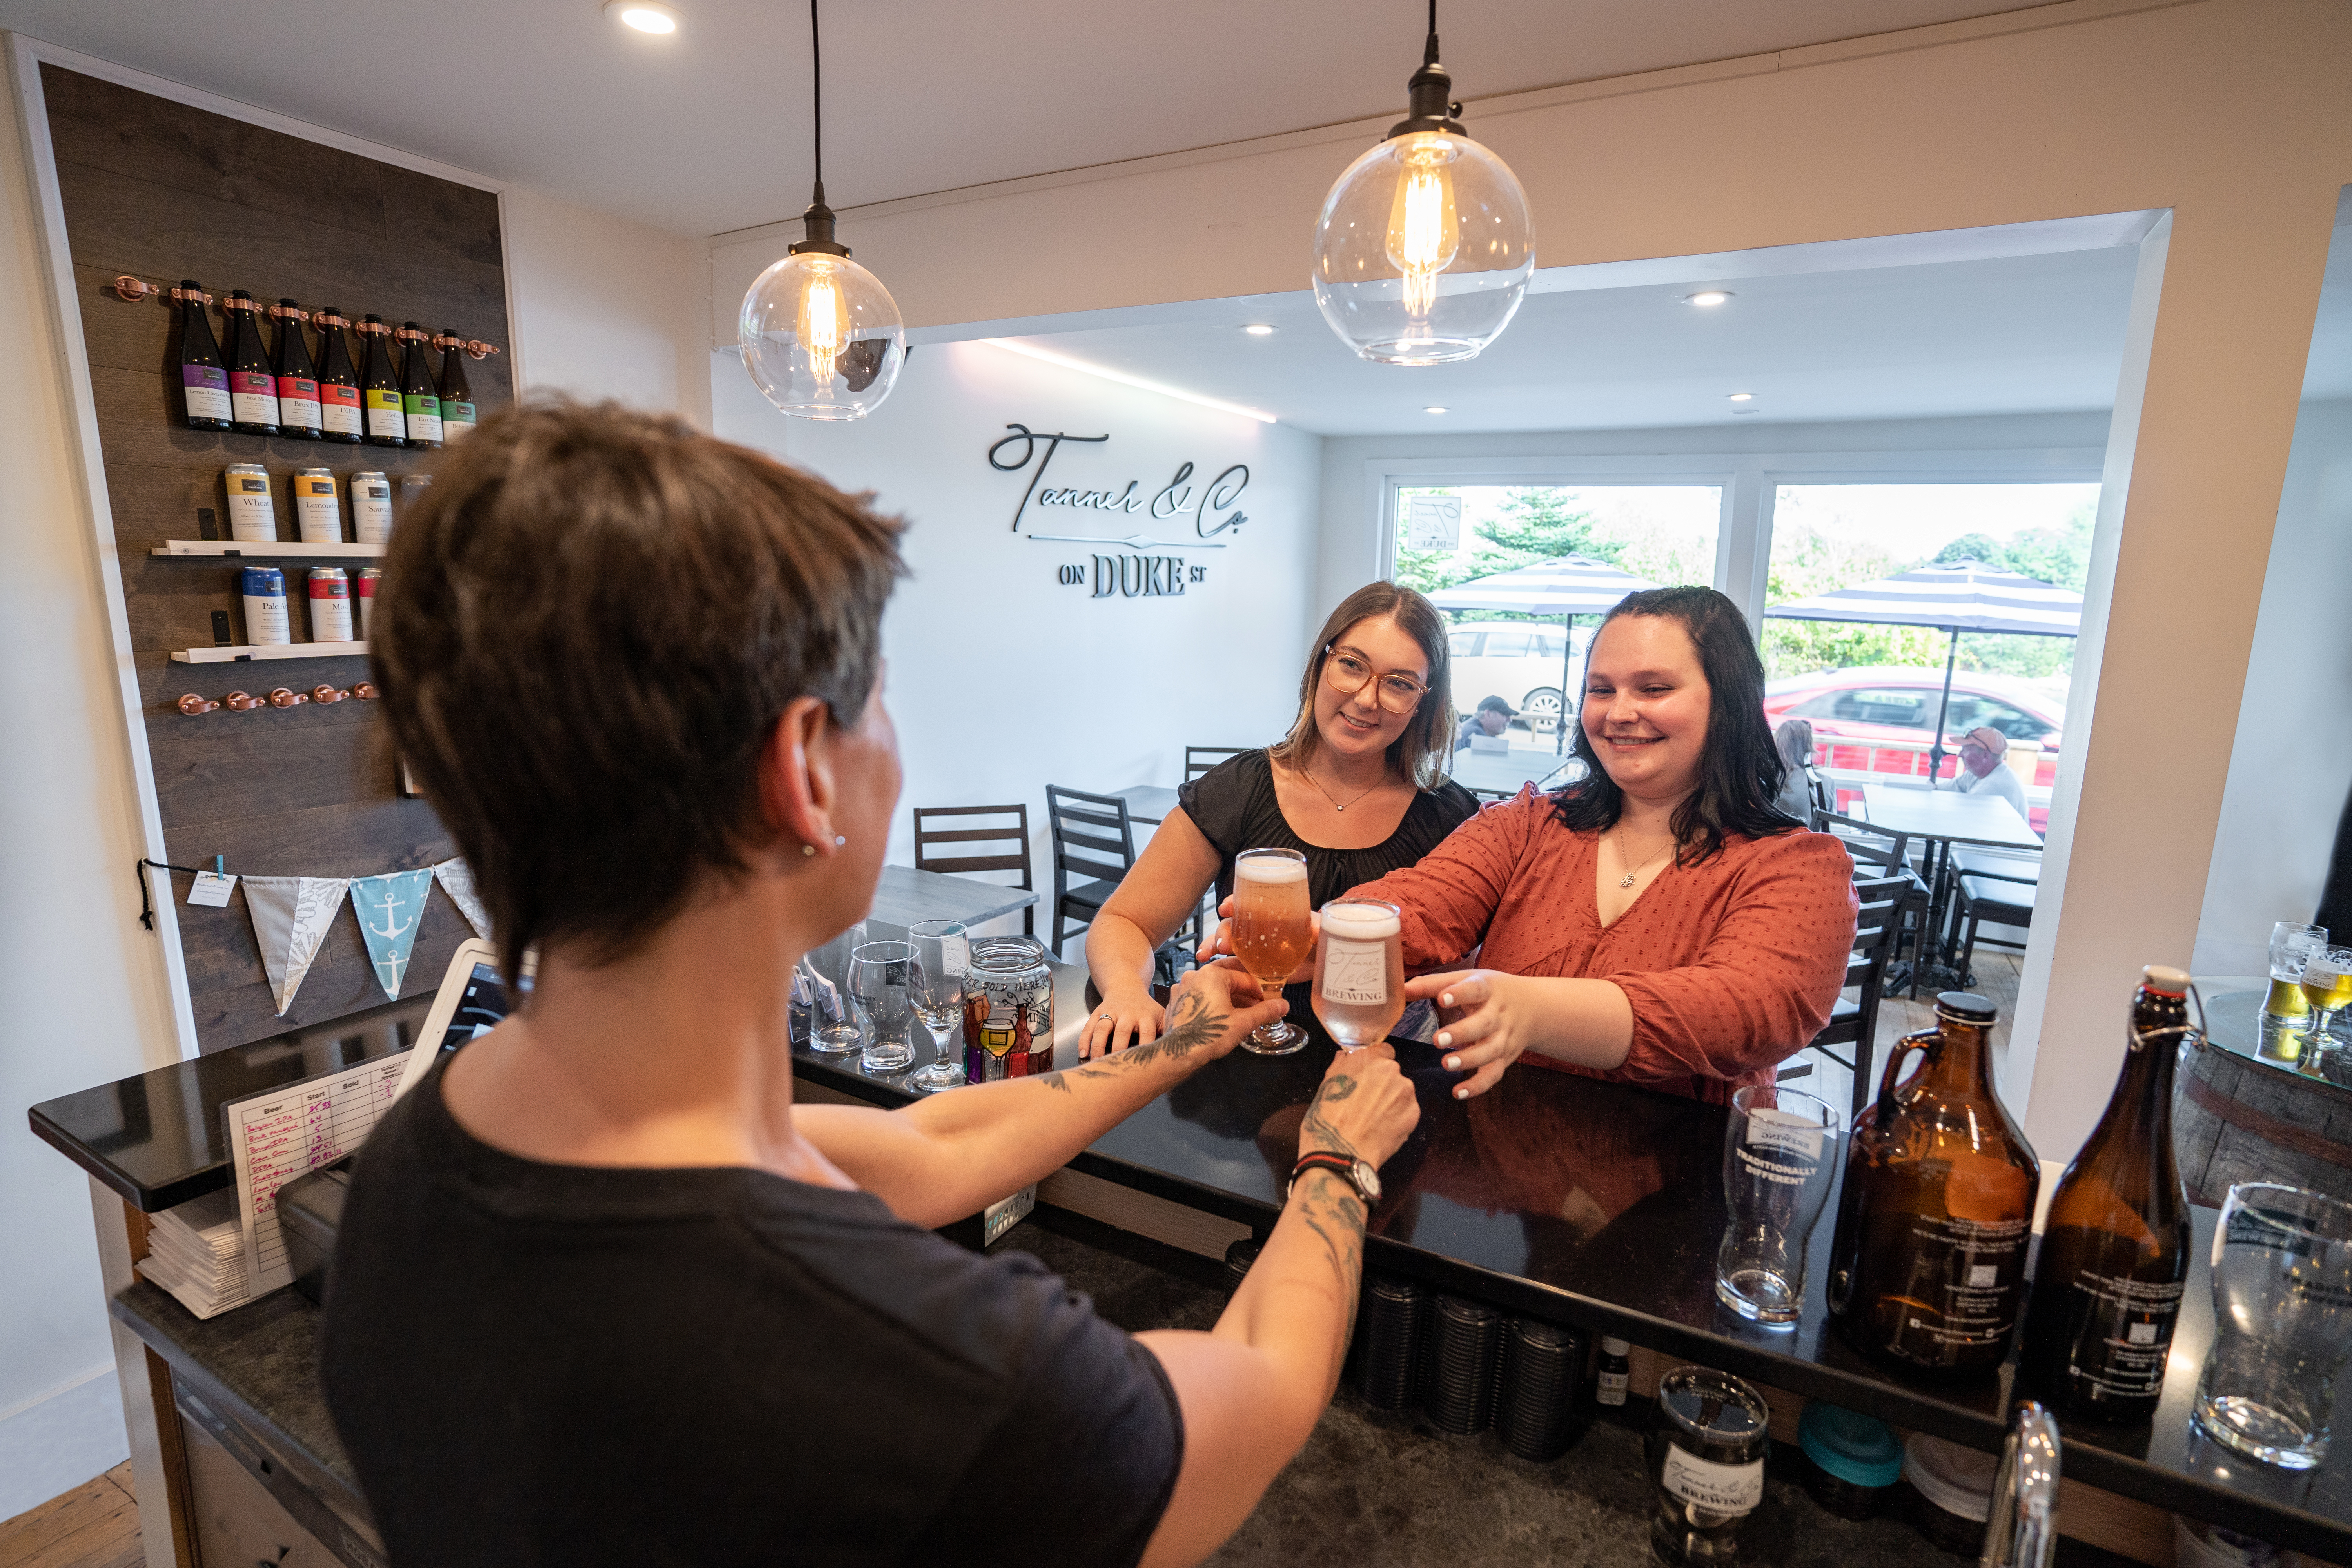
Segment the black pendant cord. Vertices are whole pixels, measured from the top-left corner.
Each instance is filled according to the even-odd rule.
[[[810,0],[812,50],[814,181],[813,200],[803,215],[806,238],[788,247],[789,254],[816,253],[847,257],[852,253],[835,239],[835,216],[825,202],[822,174],[822,61],[819,23],[819,0]]]
[[[1424,57],[1420,68],[1408,82],[1409,118],[1389,130],[1389,138],[1430,131],[1467,136],[1460,121],[1461,105],[1451,100],[1451,77],[1440,62],[1435,0],[1430,0]]]

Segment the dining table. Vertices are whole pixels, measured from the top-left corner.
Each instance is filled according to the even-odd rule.
[[[1583,777],[1587,766],[1579,756],[1547,750],[1515,747],[1504,752],[1484,752],[1467,748],[1453,752],[1447,769],[1453,780],[1477,794],[1508,797],[1531,782],[1542,788],[1553,787]]]
[[[1910,986],[1915,995],[1923,969],[1964,987],[1969,979],[1952,967],[1956,932],[1947,931],[1957,878],[1950,851],[1958,845],[2038,855],[2043,844],[2022,815],[2000,796],[1868,783],[1864,788],[1864,817],[1874,827],[1903,835],[1921,845],[1919,868],[1930,896],[1925,929],[1936,950],[1914,972]]]
[[[1127,801],[1129,821],[1156,826],[1163,821],[1177,809],[1179,803],[1178,791],[1172,788],[1147,784],[1129,786],[1113,792],[1118,797]]]
[[[960,921],[970,926],[1037,904],[1040,895],[1034,890],[896,865],[882,867],[868,918],[904,927],[933,920]]]

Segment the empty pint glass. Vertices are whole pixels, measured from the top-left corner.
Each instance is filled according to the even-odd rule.
[[[1313,939],[1307,871],[1303,854],[1296,850],[1268,847],[1244,850],[1236,858],[1232,938],[1234,954],[1271,997],[1279,995],[1286,982],[1306,957]],[[1303,1029],[1286,1020],[1278,1020],[1258,1028],[1242,1041],[1242,1048],[1262,1055],[1287,1055],[1300,1049],[1308,1038]]]
[[[1819,1219],[1835,1177],[1841,1119],[1837,1111],[1815,1097],[1775,1085],[1749,1085],[1734,1092],[1727,1123],[1723,1171],[1727,1218],[1715,1269],[1718,1300],[1743,1318],[1774,1327],[1793,1327],[1801,1310],[1809,1236]]]
[[[1401,937],[1401,910],[1391,903],[1343,898],[1323,906],[1312,1002],[1317,1017],[1341,1047],[1352,1049],[1383,1040],[1398,1023],[1405,1007]]]
[[[2213,1237],[2210,1271],[2215,1331],[2194,1398],[2193,1419],[2210,1436],[2243,1456],[2288,1470],[2312,1470],[2325,1459],[2329,1446],[2336,1382],[2352,1350],[2352,1205],[2321,1194],[2275,1184],[2246,1183],[2231,1187]]]

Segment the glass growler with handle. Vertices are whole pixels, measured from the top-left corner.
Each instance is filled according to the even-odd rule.
[[[2125,1061],[2113,1096],[2095,1129],[2057,1184],[2045,1226],[2026,1330],[2023,1365],[2026,1377],[2067,1416],[2122,1424],[2148,1419],[2158,1406],[2189,1263],[2192,1221],[2174,1152],[2171,1114],[2176,1061],[2189,1029],[2186,998],[2190,977],[2180,969],[2151,964],[2133,998]]]
[[[1857,1117],[1851,1137],[1827,1292],[1832,1321],[1847,1340],[1867,1354],[1918,1372],[1990,1373],[2005,1360],[2023,1304],[2026,1259],[2039,1181],[2039,1162],[1990,1081],[1989,1037],[1996,1014],[1986,998],[1948,991],[1937,996],[1937,1028],[1903,1036],[1889,1056],[1875,1101]]]

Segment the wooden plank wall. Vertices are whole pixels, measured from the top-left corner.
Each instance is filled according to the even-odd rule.
[[[211,612],[226,608],[244,640],[236,564],[217,561],[154,559],[148,551],[169,538],[201,538],[197,510],[212,508],[226,538],[224,468],[255,461],[269,469],[281,540],[295,540],[289,483],[299,466],[399,475],[428,468],[436,453],[189,430],[180,421],[177,310],[153,300],[125,304],[109,287],[119,272],[169,285],[193,277],[218,299],[241,287],[266,305],[284,297],[321,307],[509,344],[497,196],[44,64],[41,73],[89,364],[148,743],[170,861],[207,868],[220,855],[233,873],[356,876],[427,866],[456,852],[428,804],[399,796],[380,704],[359,701],[184,717],[174,707],[180,694],[350,686],[371,676],[364,658],[200,666],[171,663],[169,650],[212,645]],[[175,900],[200,1047],[213,1051],[383,1003],[348,903],[284,1019],[278,1018],[241,890],[222,910],[187,907],[188,876],[153,874]],[[431,988],[468,927],[436,888],[408,971],[407,993]],[[509,360],[502,354],[467,364],[483,416],[510,401]],[[302,595],[302,561],[282,561],[291,602]],[[307,614],[295,607],[295,638],[308,637]]]

